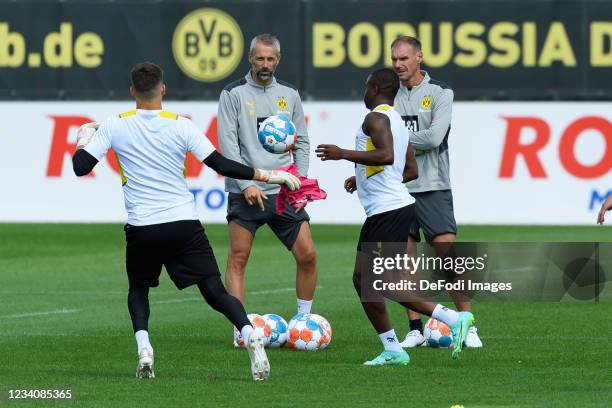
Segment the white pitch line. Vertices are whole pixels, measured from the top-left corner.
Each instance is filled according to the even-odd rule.
[[[248,292],[249,295],[255,295],[253,296],[279,293],[293,291],[295,290],[295,286],[290,288],[285,288],[266,290],[258,291]],[[316,289],[321,289],[322,287],[317,285]]]
[[[9,315],[0,316],[0,319],[10,319],[30,317],[41,316],[51,315],[58,314],[65,314],[76,313],[80,310],[76,309],[60,309],[56,310],[41,312],[34,312],[24,313]]]
[[[50,315],[75,313],[79,311],[78,309],[62,309],[58,310],[55,310],[43,312],[34,312],[0,316],[0,319],[9,319],[30,317]],[[202,297],[190,297],[186,298],[163,300],[151,302],[152,305],[167,304],[182,303],[186,302],[201,301]],[[248,295],[254,296],[271,294],[287,292],[296,290],[293,286],[289,288],[284,288],[265,290],[248,292]],[[321,286],[317,286],[316,289],[321,289]]]
[[[265,290],[248,292],[248,295],[256,296],[270,294],[287,292],[296,290],[295,289],[295,287],[291,287],[293,288],[284,288]]]
[[[25,291],[0,291],[0,295],[27,296],[54,295],[62,296],[69,295],[127,295],[127,291],[97,291],[91,290],[93,291],[33,291],[29,292]]]
[[[286,292],[293,291],[295,290],[294,286],[289,288],[284,288],[256,291],[249,292],[246,294],[253,296],[281,293]],[[168,300],[154,301],[150,303],[154,305],[163,304],[169,304],[189,302],[194,301],[199,301],[203,299],[200,297],[190,297],[188,298],[172,299]],[[317,286],[316,289],[321,289],[321,286]]]

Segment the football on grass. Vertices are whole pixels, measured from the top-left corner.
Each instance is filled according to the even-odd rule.
[[[319,315],[299,313],[291,319],[288,326],[289,334],[287,345],[291,348],[298,350],[316,351],[327,347],[331,341],[332,333],[331,325],[325,318]]]
[[[286,321],[280,316],[276,314],[266,314],[261,317],[264,319],[265,324],[269,329],[269,335],[266,335],[266,342],[268,347],[273,348],[278,348],[284,346],[287,341],[288,333],[288,325]]]
[[[447,348],[451,346],[452,340],[452,336],[450,328],[444,323],[432,318],[430,318],[427,322],[424,328],[424,336],[426,340],[428,345],[435,348]]]

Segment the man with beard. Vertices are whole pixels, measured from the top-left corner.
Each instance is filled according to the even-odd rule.
[[[275,36],[261,33],[252,39],[249,54],[250,70],[245,77],[226,86],[221,93],[218,110],[218,134],[221,151],[228,158],[242,163],[271,169],[289,165],[292,157],[300,176],[307,176],[309,161],[309,143],[300,96],[294,85],[275,79],[274,73],[281,59],[280,44]],[[309,226],[309,215],[301,208],[295,209],[289,205],[283,214],[276,214],[276,197],[280,188],[271,188],[264,183],[226,178],[225,189],[228,193],[228,207],[227,218],[229,229],[228,259],[225,279],[228,292],[245,304],[244,272],[256,232],[260,226],[267,224],[295,258],[297,267],[296,280],[297,313],[310,313],[317,278],[316,254]],[[267,118],[278,114],[288,115],[296,126],[298,137],[293,150],[283,154],[273,154],[266,151],[258,141],[258,125]],[[242,340],[239,333],[235,333],[235,346],[241,346]]]

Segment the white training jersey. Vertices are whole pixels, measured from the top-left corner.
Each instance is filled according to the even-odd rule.
[[[410,195],[403,182],[403,172],[406,161],[406,154],[409,143],[409,133],[399,115],[392,106],[384,104],[376,107],[372,111],[386,115],[389,119],[393,138],[394,160],[393,164],[382,166],[368,166],[360,164],[355,165],[357,190],[360,201],[368,217],[381,213],[401,208],[414,203],[414,198]],[[365,134],[360,126],[357,132],[356,141],[356,151],[370,151],[376,149],[370,137]]]
[[[84,149],[100,162],[110,148],[114,150],[118,158],[125,199],[125,207],[128,214],[128,223],[135,226],[156,224],[182,220],[198,219],[193,195],[188,189],[185,177],[185,166],[186,154],[189,150],[199,161],[203,161],[215,150],[214,146],[190,120],[173,113],[160,110],[147,110],[135,109],[106,119],[95,133],[91,142]]]

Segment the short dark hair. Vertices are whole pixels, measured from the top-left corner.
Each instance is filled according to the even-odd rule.
[[[275,47],[277,52],[277,56],[280,57],[281,53],[280,48],[280,43],[277,37],[271,34],[267,33],[263,33],[256,36],[251,40],[249,55],[252,56],[254,52],[256,44],[259,42],[267,46]]]
[[[385,95],[391,99],[394,99],[400,87],[400,83],[399,78],[395,71],[389,68],[382,68],[374,71],[370,76],[369,83],[373,85],[378,85],[379,89],[381,90],[381,94]]]
[[[156,96],[154,91],[163,81],[163,70],[157,65],[150,62],[143,62],[135,65],[131,71],[131,83],[134,88],[136,93],[141,97],[147,99]]]
[[[399,36],[391,43],[391,48],[394,48],[397,44],[402,43],[408,44],[415,48],[417,51],[421,51],[421,42],[416,38],[411,36],[401,35],[403,36]]]

